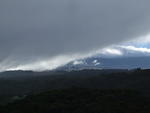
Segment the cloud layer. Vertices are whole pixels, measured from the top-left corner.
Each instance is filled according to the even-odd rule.
[[[149,14],[150,9],[149,5],[150,1],[146,0],[95,0],[23,0],[1,0],[0,3],[0,53],[0,62],[4,66],[7,65],[2,63],[6,61],[10,61],[6,64],[15,66],[27,64],[27,63],[31,64],[38,61],[39,62],[44,61],[48,59],[51,61],[59,56],[79,54],[85,54],[89,52],[94,51],[105,46],[117,43],[128,40],[145,35],[150,32],[150,12]],[[53,63],[49,63],[47,67],[53,65]]]

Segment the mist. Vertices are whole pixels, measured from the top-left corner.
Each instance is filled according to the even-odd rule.
[[[150,6],[149,8],[150,1],[146,0],[80,0],[17,0],[1,0],[0,3],[0,66],[0,70],[15,69],[35,69],[39,70],[40,68],[45,69],[53,69],[72,60],[88,55],[90,53],[107,46],[136,38],[149,34],[150,30]],[[44,61],[46,64],[42,65]]]

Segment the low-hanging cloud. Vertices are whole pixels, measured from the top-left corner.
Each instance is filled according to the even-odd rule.
[[[32,63],[38,59],[50,59],[62,55],[69,55],[76,54],[85,53],[116,43],[145,35],[150,32],[150,6],[149,8],[150,0],[1,0],[0,3],[0,61],[3,62],[8,58],[10,62],[14,59],[17,64],[13,63],[13,65],[22,65],[28,62]]]

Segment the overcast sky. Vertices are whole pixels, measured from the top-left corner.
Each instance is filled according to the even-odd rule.
[[[150,6],[149,8],[150,0],[0,0],[0,58],[1,68],[7,68],[6,64],[12,66],[24,65],[24,64],[28,63],[32,64],[34,62],[38,59],[42,60],[49,59],[51,61],[48,66],[51,66],[52,59],[56,67],[60,63],[59,60],[63,58],[59,56],[69,56],[76,54],[83,54],[92,52],[104,47],[126,41],[143,36],[149,34],[150,30]],[[65,57],[65,60],[68,61],[68,57]]]

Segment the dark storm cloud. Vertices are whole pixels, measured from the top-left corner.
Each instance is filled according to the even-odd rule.
[[[149,33],[150,29],[150,6],[149,8],[150,0],[1,0],[0,3],[0,60],[3,61],[6,57],[13,56],[17,58],[21,58],[26,57],[26,58],[35,57],[50,57],[59,55],[64,54],[73,53],[77,53],[94,50],[111,44],[117,43],[121,41],[128,40],[131,38],[135,38]]]

